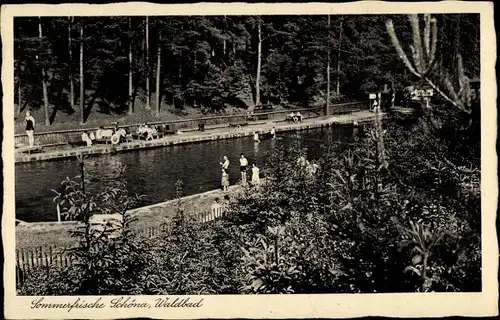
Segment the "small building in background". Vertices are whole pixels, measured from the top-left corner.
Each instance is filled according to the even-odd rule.
[[[478,77],[474,77],[468,82],[470,83],[471,99],[474,103],[475,102],[479,103],[480,99],[480,78]]]

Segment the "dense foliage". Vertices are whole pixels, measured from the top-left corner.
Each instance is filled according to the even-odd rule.
[[[279,147],[270,152],[265,169],[265,184],[257,188],[248,188],[230,204],[224,217],[210,223],[201,224],[181,205],[158,237],[144,238],[134,234],[127,208],[139,199],[128,194],[126,185],[119,181],[94,195],[86,191],[83,164],[81,183],[68,179],[57,199],[67,215],[83,218],[84,228],[72,234],[81,240],[80,245],[70,251],[73,266],[62,268],[52,267],[27,274],[18,292],[29,295],[94,294],[298,293],[472,291],[481,291],[480,127],[478,99],[465,111],[450,106],[471,99],[460,91],[460,96],[412,115],[389,114],[389,119],[383,124],[377,111],[374,124],[362,129],[355,143],[338,145],[331,140],[320,159],[309,159],[316,167],[307,164],[306,153],[299,144],[287,150]],[[177,64],[163,64],[162,94],[200,107],[221,108],[230,101],[259,100],[257,86],[262,85],[263,100],[277,97],[283,101],[309,104],[321,94],[326,52],[338,46],[321,17],[281,17],[205,17],[151,18],[151,30],[160,35],[158,56],[175,60]],[[394,82],[400,85],[411,79],[405,75],[405,67],[412,68],[411,62],[398,63],[398,57],[382,33],[384,16],[345,16],[334,18],[332,24],[342,26],[343,48],[349,50],[349,59],[342,61],[338,93],[355,96],[377,88],[381,83]],[[439,56],[442,61],[430,71],[448,74],[461,90],[478,70],[477,16],[437,16],[440,24]],[[77,23],[105,30],[108,47],[86,64],[95,76],[89,86],[99,86],[106,72],[126,69],[105,69],[109,65],[117,66],[120,61],[110,60],[103,63],[104,56],[113,57],[119,43],[134,36],[128,32],[112,39],[116,27],[132,19],[114,18],[82,18]],[[89,220],[92,214],[118,212],[122,217],[119,236],[89,228]],[[399,16],[393,16],[390,30],[397,29],[399,58],[403,57],[410,34]],[[261,83],[254,78],[256,41],[262,55]],[[55,62],[37,66],[48,74],[57,75]],[[411,17],[414,43],[420,42],[417,19]],[[426,62],[414,54],[413,63],[417,67]],[[421,80],[427,76],[425,68],[417,68]],[[93,102],[105,91],[94,89]],[[99,43],[98,36],[91,41],[83,37],[86,43]],[[465,43],[469,54],[459,53]],[[448,23],[456,32],[447,34]],[[470,33],[463,37],[462,33],[467,27]],[[112,28],[105,19],[116,22]]]
[[[260,103],[311,105],[324,103],[326,95],[326,75],[328,56],[331,64],[332,94],[331,99],[366,98],[366,93],[392,83],[398,89],[417,80],[404,66],[390,42],[384,24],[387,19],[392,19],[400,41],[408,52],[412,34],[405,15],[332,15],[329,24],[327,16],[312,16],[217,16],[139,17],[31,17],[15,19],[15,98],[20,112],[26,108],[46,108],[47,124],[53,122],[58,112],[82,114],[83,123],[92,112],[121,114],[145,107],[155,108],[158,61],[160,62],[159,97],[163,103],[181,109],[187,105],[209,111],[223,110],[226,106],[251,107]],[[435,15],[439,28],[436,60],[441,69],[455,69],[458,54],[462,55],[469,78],[479,75],[479,15]]]
[[[95,251],[83,245],[76,249],[76,265],[62,269],[52,268],[28,275],[19,290],[21,294],[40,295],[78,293],[100,294],[277,293],[471,291],[481,291],[481,228],[479,155],[473,152],[456,156],[454,151],[461,148],[462,140],[452,141],[425,129],[428,121],[411,116],[394,116],[384,124],[385,159],[388,166],[381,166],[377,141],[381,137],[375,128],[368,127],[355,143],[348,145],[328,144],[323,157],[313,160],[320,168],[314,173],[297,160],[306,153],[299,145],[286,149],[278,148],[270,152],[265,171],[266,183],[257,189],[251,188],[232,202],[225,217],[208,224],[201,224],[179,205],[178,211],[168,223],[168,230],[153,238],[137,237],[125,224],[123,237],[112,239],[106,236],[98,237],[102,242]],[[110,197],[108,204],[114,203]]]

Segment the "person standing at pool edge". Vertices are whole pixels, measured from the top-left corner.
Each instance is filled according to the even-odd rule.
[[[223,189],[224,192],[226,192],[228,191],[229,181],[229,176],[225,169],[222,169],[222,175],[221,182]]]
[[[252,165],[252,175],[251,182],[252,180],[252,185],[257,186],[260,184],[260,170],[256,165],[254,162]]]
[[[230,162],[229,161],[227,156],[225,156],[223,157],[224,161],[225,162],[220,162],[220,166],[221,165],[223,170],[228,170]]]
[[[239,160],[240,162],[240,168],[242,185],[245,186],[247,183],[246,172],[248,164],[248,161],[245,157],[243,153],[242,153]]]
[[[35,120],[31,115],[30,111],[27,111],[26,114],[25,123],[26,121],[26,130],[25,128],[28,138],[29,146],[32,147],[34,146],[34,134]]]

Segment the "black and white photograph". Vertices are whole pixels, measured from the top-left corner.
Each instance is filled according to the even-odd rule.
[[[495,42],[492,7],[482,1],[477,8],[424,10],[391,11],[389,2],[379,10],[345,12],[327,7],[308,12],[250,8],[247,13],[211,3],[210,9],[169,13],[169,5],[156,5],[150,10],[124,5],[123,13],[91,4],[65,11],[46,5],[43,10],[14,10],[6,22],[2,9],[4,120],[4,198],[11,203],[3,212],[4,234],[12,238],[8,256],[12,266],[4,274],[10,278],[12,298],[21,298],[30,316],[49,311],[91,317],[103,302],[111,317],[175,307],[177,312],[214,307],[219,298],[244,299],[264,295],[269,299],[308,295],[322,297],[374,297],[378,294],[408,294],[433,301],[432,293],[444,299],[449,294],[492,294],[474,314],[498,313],[497,246],[494,226],[497,191],[483,186],[496,186],[496,163],[485,168],[487,161],[495,161],[496,117]],[[491,42],[488,54],[483,41]],[[487,278],[484,269],[495,274]]]

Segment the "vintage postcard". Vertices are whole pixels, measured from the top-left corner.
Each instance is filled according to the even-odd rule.
[[[341,318],[365,316],[418,317],[498,315],[498,249],[495,225],[497,203],[496,108],[496,41],[492,2],[458,2],[400,3],[362,1],[342,4],[308,3],[279,4],[211,3],[176,5],[141,3],[33,5],[6,5],[1,9],[3,112],[4,126],[2,148],[4,179],[2,229],[5,257],[5,317],[9,319],[111,319],[141,317],[160,319],[231,318]]]

